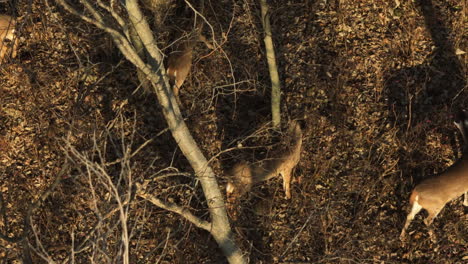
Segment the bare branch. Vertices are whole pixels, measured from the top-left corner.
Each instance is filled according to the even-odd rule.
[[[80,1],[93,16],[95,20],[99,21],[100,23],[104,23],[104,20],[100,13],[92,7],[92,5],[86,0],[80,0]]]
[[[173,212],[183,217],[190,222],[199,228],[203,229],[211,233],[211,223],[201,219],[194,215],[187,209],[174,203],[164,201],[148,193],[144,189],[144,185],[137,184],[137,196],[142,198],[163,209]]]

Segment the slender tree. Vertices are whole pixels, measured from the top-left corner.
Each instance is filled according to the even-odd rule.
[[[271,99],[272,119],[272,123],[274,128],[279,128],[281,121],[280,103],[281,95],[281,90],[279,76],[276,63],[276,59],[272,37],[270,22],[269,13],[269,8],[266,0],[260,0],[261,12],[261,18],[265,36],[264,37],[264,41],[271,82]]]

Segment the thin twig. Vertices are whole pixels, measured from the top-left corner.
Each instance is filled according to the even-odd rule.
[[[311,212],[309,215],[309,216],[306,221],[302,226],[294,237],[288,245],[284,251],[280,256],[281,257],[283,257],[285,255],[292,245],[297,239],[307,225],[314,214],[316,212]]]

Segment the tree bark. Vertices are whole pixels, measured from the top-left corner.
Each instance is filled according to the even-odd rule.
[[[272,123],[274,128],[279,128],[281,121],[280,103],[281,95],[281,90],[279,76],[276,63],[276,59],[272,37],[271,28],[269,18],[268,5],[266,0],[260,0],[261,12],[261,17],[262,23],[265,33],[264,39],[265,47],[271,82],[271,99],[272,119]]]

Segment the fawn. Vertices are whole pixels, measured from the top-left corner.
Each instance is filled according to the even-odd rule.
[[[292,140],[292,144],[287,148],[285,152],[274,158],[265,159],[261,161],[253,163],[250,163],[243,161],[235,165],[230,172],[230,178],[226,187],[227,200],[231,203],[238,198],[250,190],[254,184],[260,183],[280,175],[283,179],[283,188],[285,192],[286,200],[291,198],[290,184],[291,186],[292,170],[299,163],[302,144],[302,130],[297,122],[291,122],[288,133]]]
[[[16,19],[10,16],[6,15],[0,15],[0,37],[1,41],[0,45],[0,63],[2,62],[5,56],[11,56],[11,58],[16,57],[18,42],[15,35]]]
[[[462,111],[458,114],[454,123],[460,131],[464,141],[463,155],[462,158],[446,170],[440,174],[423,181],[414,188],[410,197],[411,210],[407,217],[404,227],[401,232],[400,239],[404,241],[406,230],[417,213],[422,209],[428,210],[428,216],[424,221],[426,226],[430,226],[434,219],[447,203],[459,197],[465,193],[464,205],[468,207],[468,200],[467,196],[468,188],[468,158],[466,154],[468,148],[467,135],[466,135],[468,127],[468,112]]]

